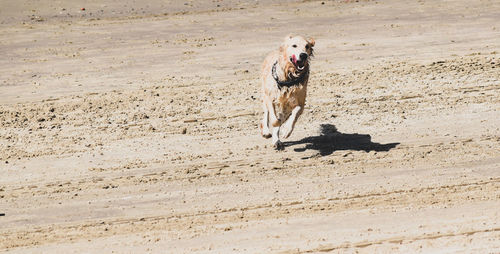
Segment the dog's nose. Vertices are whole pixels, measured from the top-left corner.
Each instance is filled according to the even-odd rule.
[[[308,55],[305,53],[301,53],[299,56],[300,60],[303,61],[307,59]]]

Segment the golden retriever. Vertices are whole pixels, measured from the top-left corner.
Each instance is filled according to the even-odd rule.
[[[279,150],[283,149],[283,144],[279,141],[280,130],[283,138],[288,138],[293,131],[296,121],[303,111],[305,103],[307,86],[309,75],[309,61],[313,55],[314,39],[310,38],[306,39],[302,36],[288,35],[280,46],[279,49],[269,54],[266,58],[262,66],[261,80],[262,82],[262,98],[264,114],[262,121],[259,126],[263,137],[268,138],[272,137],[272,141],[273,147]]]

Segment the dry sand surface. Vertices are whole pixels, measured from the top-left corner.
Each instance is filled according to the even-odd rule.
[[[139,1],[11,1],[1,0],[0,19],[0,253],[314,253],[319,252],[348,253],[500,253],[500,2],[495,0],[407,1],[151,1],[146,4]],[[259,68],[264,56],[290,32],[315,37],[316,43],[306,108],[292,136],[285,142],[285,151],[273,151],[269,141],[260,137],[257,125],[261,118]]]

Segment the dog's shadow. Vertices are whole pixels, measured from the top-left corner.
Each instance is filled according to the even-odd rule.
[[[318,154],[312,157],[319,155],[322,156],[326,156],[331,154],[336,151],[340,150],[371,151],[388,151],[400,144],[401,143],[389,143],[385,144],[375,143],[371,141],[371,136],[367,134],[348,134],[339,132],[333,124],[321,124],[320,129],[320,134],[317,136],[312,136],[304,138],[298,141],[292,141],[284,142],[284,147],[288,147],[292,146],[305,144],[305,147],[298,148],[294,148],[294,151],[299,152],[303,152],[307,150],[317,150]]]

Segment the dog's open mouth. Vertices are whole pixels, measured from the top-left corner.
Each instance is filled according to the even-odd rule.
[[[295,55],[292,55],[291,59],[290,57],[290,60],[295,66],[299,71],[302,71],[305,67],[306,60],[305,59],[297,60],[297,59]]]

